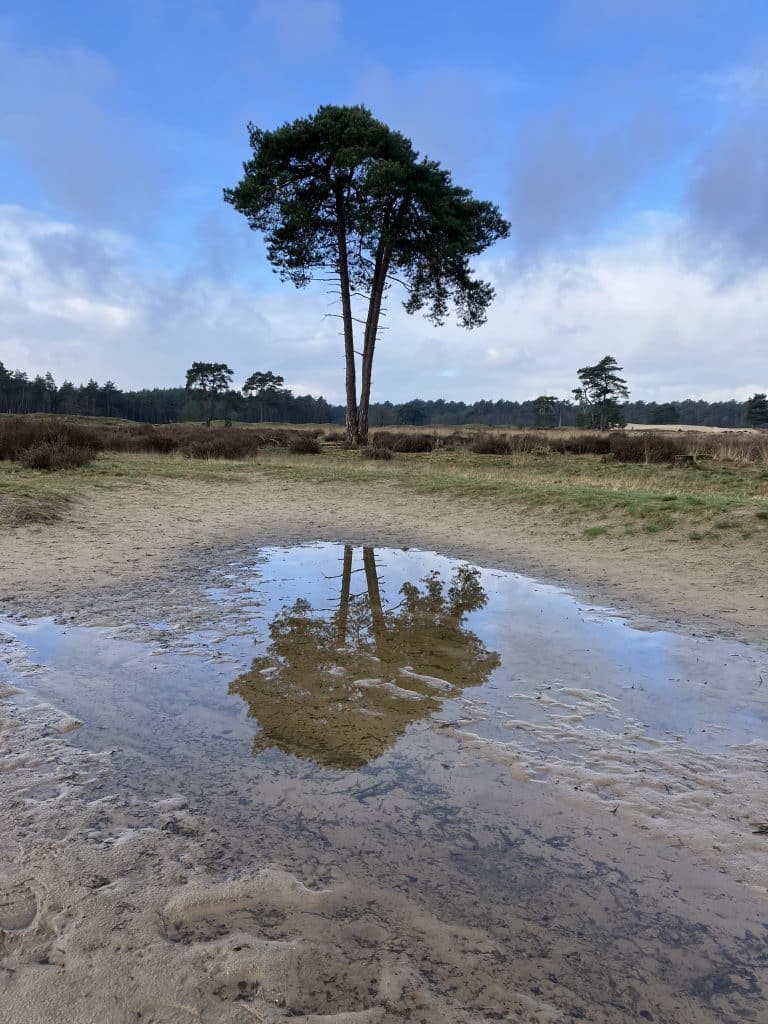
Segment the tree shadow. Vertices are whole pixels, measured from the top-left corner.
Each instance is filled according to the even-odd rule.
[[[384,607],[373,548],[362,548],[362,567],[353,568],[353,548],[345,546],[338,608],[326,613],[313,608],[306,599],[299,599],[272,619],[268,652],[254,660],[251,670],[230,683],[229,692],[242,698],[248,706],[248,716],[257,719],[262,730],[254,741],[254,754],[273,747],[328,767],[355,769],[381,755],[412,723],[437,712],[445,700],[458,697],[466,687],[482,685],[499,663],[498,653],[488,651],[480,639],[464,625],[467,615],[488,603],[477,569],[465,566],[456,569],[447,583],[434,571],[416,583],[403,583],[396,606]],[[353,576],[362,572],[366,587],[361,593],[352,593]]]

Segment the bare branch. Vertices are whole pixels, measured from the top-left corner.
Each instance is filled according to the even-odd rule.
[[[343,319],[343,314],[326,313],[322,316],[327,317],[333,317]],[[356,322],[364,325],[366,321],[361,319],[357,317],[352,316],[351,319]]]

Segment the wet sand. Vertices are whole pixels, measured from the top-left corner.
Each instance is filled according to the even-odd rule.
[[[408,764],[394,751],[383,756],[373,778],[360,771],[320,781],[311,770],[269,762],[257,777],[220,775],[232,798],[215,806],[205,799],[207,780],[169,772],[142,785],[142,752],[80,748],[76,720],[34,694],[36,669],[6,636],[6,658],[29,683],[21,694],[0,689],[0,810],[7,825],[0,840],[0,1002],[13,1024],[153,1021],[162,1024],[297,1020],[309,1022],[472,1021],[716,1022],[763,1020],[768,969],[765,838],[733,827],[747,800],[759,801],[765,749],[745,749],[737,771],[711,753],[688,761],[689,778],[661,812],[660,795],[677,765],[670,747],[646,742],[634,756],[618,742],[583,756],[540,758],[531,752],[553,740],[540,720],[509,721],[509,741],[491,744],[482,734],[483,709],[467,701],[463,721],[424,725]],[[629,553],[614,567],[625,579],[607,576],[609,557],[580,541],[568,552],[545,531],[466,507],[442,511],[426,500],[296,487],[272,481],[260,492],[227,486],[216,495],[173,485],[157,490],[107,495],[67,523],[2,539],[4,612],[17,615],[50,614],[124,631],[139,621],[146,632],[160,609],[184,636],[211,624],[199,596],[207,565],[243,545],[323,539],[428,547],[495,565],[586,583],[590,566],[599,577],[583,594],[670,622],[685,617],[710,632],[759,637],[764,614],[757,581],[727,590],[723,565],[704,588],[701,565],[686,576],[658,551],[628,569]],[[593,713],[595,696],[562,683],[546,699],[561,704],[558,742],[579,745],[579,725]]]
[[[389,485],[302,484],[255,474],[252,480],[217,484],[170,480],[106,491],[93,490],[58,523],[15,529],[0,535],[0,601],[5,609],[30,613],[110,614],[110,606],[129,586],[166,587],[183,574],[197,574],[219,548],[246,542],[259,545],[324,541],[434,550],[477,564],[492,565],[562,584],[590,600],[672,625],[741,638],[765,645],[768,641],[768,579],[764,570],[767,553],[760,535],[750,541],[724,539],[716,546],[690,546],[654,533],[590,541],[546,510],[533,512],[507,507],[409,494]]]

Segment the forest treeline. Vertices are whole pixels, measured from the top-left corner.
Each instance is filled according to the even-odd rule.
[[[58,385],[50,373],[30,379],[22,370],[10,371],[0,362],[0,413],[60,413],[72,415],[120,417],[140,422],[161,423],[198,420],[202,417],[199,400],[184,387],[122,391],[111,380],[99,385],[94,379],[78,386],[67,380]],[[372,403],[370,410],[371,426],[413,425],[422,426],[462,425],[538,427],[577,426],[578,406],[569,400],[543,403],[539,398],[520,402],[500,399],[467,403],[459,401],[415,399],[404,403]],[[345,408],[310,395],[295,395],[287,388],[268,395],[247,397],[233,391],[217,400],[214,414],[216,418],[252,423],[258,422],[344,424]],[[743,427],[747,425],[747,403],[733,400],[719,402],[686,399],[669,403],[630,401],[622,405],[625,421],[635,423],[679,423],[698,426]]]

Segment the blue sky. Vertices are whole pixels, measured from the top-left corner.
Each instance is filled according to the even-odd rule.
[[[295,292],[271,275],[260,241],[221,199],[222,186],[234,184],[247,153],[246,121],[269,127],[309,113],[321,103],[362,103],[452,170],[456,181],[499,203],[512,225],[512,237],[481,260],[499,295],[486,325],[473,333],[404,316],[394,295],[377,359],[375,397],[526,398],[542,392],[568,394],[577,368],[610,352],[624,365],[636,398],[741,396],[768,387],[768,132],[768,7],[757,0],[479,0],[471,5],[396,0],[382,7],[339,0],[187,0],[117,0],[21,3],[10,0],[0,26],[0,361],[33,373],[51,368],[57,378],[113,377],[123,387],[179,383],[192,359],[224,359],[244,378],[255,368],[280,371],[295,390],[341,397],[341,346],[323,292]]]

